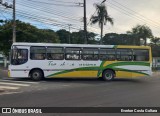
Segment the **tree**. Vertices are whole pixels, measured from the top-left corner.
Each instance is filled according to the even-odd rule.
[[[82,36],[84,36],[84,32],[85,31],[81,30],[78,32],[72,32],[71,37],[71,43],[74,44],[83,44],[85,42],[81,39],[85,37]],[[87,34],[88,36],[88,31]]]
[[[157,43],[160,42],[160,38],[158,37],[154,37],[151,39],[151,43],[157,46]]]
[[[73,32],[71,35],[71,43],[74,44],[83,44],[84,42],[83,43],[82,39],[84,35],[84,31],[82,30],[78,31],[80,32]],[[88,42],[88,44],[97,44],[97,41],[95,40],[96,34],[92,32],[87,32]]]
[[[132,38],[131,40],[130,35],[126,34],[122,34],[112,33],[107,33],[109,34],[105,34],[105,36],[103,38],[103,43],[106,45],[132,45]]]
[[[98,23],[101,30],[101,35],[100,44],[102,44],[103,32],[103,25],[106,25],[107,22],[111,23],[112,26],[113,24],[113,18],[111,18],[108,14],[106,7],[104,3],[100,4],[95,4],[95,6],[97,10],[97,16],[92,16],[91,19],[91,24],[95,24]]]
[[[17,31],[16,32],[16,41],[19,42],[36,42],[59,43],[59,38],[56,33],[52,30],[44,29],[39,29],[34,26],[30,25],[29,23],[25,23],[18,20],[16,22]],[[0,25],[0,51],[2,51],[7,57],[8,55],[8,53],[12,43],[12,21],[10,20],[8,21],[6,21]]]
[[[147,38],[152,38],[153,37],[151,29],[147,26],[143,25],[138,25],[133,28],[131,29],[133,30],[126,32],[131,35],[132,35],[134,39],[137,39],[134,41],[139,41],[138,43],[140,46],[140,41],[141,37],[145,42],[144,41],[144,45],[147,45]]]
[[[119,42],[121,41],[117,41],[119,36],[117,33],[109,33],[105,34],[105,36],[103,38],[103,43],[106,45],[119,45]]]
[[[59,30],[56,32],[59,37],[61,43],[69,43],[70,32],[69,32],[64,29],[60,29],[62,30]]]
[[[88,42],[88,44],[98,44],[99,43],[98,40],[97,41],[95,37],[98,35],[92,32],[87,32]]]

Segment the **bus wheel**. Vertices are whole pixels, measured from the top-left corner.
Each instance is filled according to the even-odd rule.
[[[112,81],[114,79],[114,75],[115,75],[113,71],[111,70],[105,70],[102,75],[103,79],[103,80],[108,81]]]
[[[37,70],[33,70],[31,73],[31,79],[35,81],[39,81],[42,80],[43,76],[43,74],[41,70],[35,69]]]

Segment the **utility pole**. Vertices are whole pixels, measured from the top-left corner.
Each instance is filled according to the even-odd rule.
[[[68,41],[70,45],[71,41],[70,43],[71,36],[70,38],[70,32],[71,24],[68,24],[69,28],[69,40]]]
[[[86,18],[86,0],[84,0],[84,42],[86,45],[88,41],[87,38],[87,31]]]
[[[15,7],[15,0],[13,0],[13,43],[16,42],[16,20]]]

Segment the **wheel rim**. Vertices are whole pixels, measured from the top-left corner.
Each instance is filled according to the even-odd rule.
[[[35,80],[36,79],[39,78],[40,74],[38,72],[34,72],[32,76]]]
[[[106,73],[105,76],[107,80],[113,79],[111,78],[113,77],[111,73]]]

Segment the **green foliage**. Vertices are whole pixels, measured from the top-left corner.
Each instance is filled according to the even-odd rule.
[[[73,32],[71,35],[71,43],[74,44],[83,44],[84,42],[84,32],[85,31],[81,30],[78,32]],[[87,32],[88,44],[97,44],[98,43],[95,38],[96,36],[96,34],[92,32]]]
[[[34,26],[30,25],[29,23],[25,23],[18,20],[16,22],[16,42],[34,42],[55,43],[60,42],[59,39],[59,38],[54,31],[50,30],[43,29],[39,29]],[[12,43],[12,21],[10,20],[8,21],[1,21],[3,22],[1,26],[0,24],[0,51],[4,51],[2,52],[6,55],[8,55],[8,53]]]
[[[151,29],[147,26],[143,25],[138,25],[133,28],[131,29],[133,30],[126,32],[131,35],[134,40],[134,44],[136,45],[140,45],[140,41],[141,37],[145,42],[144,43],[144,45],[147,45],[147,38],[149,38],[149,39],[153,37]]]
[[[69,34],[71,33],[63,29],[62,29],[60,30],[59,30],[56,32],[59,37],[61,43],[69,43],[69,38],[71,35]]]
[[[103,41],[102,39],[104,45],[133,45],[133,42],[130,36],[131,35],[125,34],[121,34],[113,33],[109,33],[107,34],[103,37]]]
[[[83,44],[84,42],[84,31],[82,30],[78,31],[80,32],[75,32],[71,33],[63,29],[62,30],[58,30],[56,33],[59,37],[61,43],[69,43],[69,36],[70,38],[71,44]],[[97,41],[95,40],[96,34],[92,32],[87,32],[88,44],[97,44]]]
[[[91,19],[91,24],[95,24],[98,23],[100,28],[101,28],[101,37],[100,44],[102,44],[103,30],[103,25],[106,25],[107,22],[111,23],[113,26],[113,20],[108,14],[105,4],[104,3],[102,4],[95,4],[95,6],[97,10],[95,11],[97,11],[97,15],[96,16],[92,16]]]
[[[54,30],[44,29],[39,29],[34,26],[30,25],[29,23],[25,23],[18,20],[16,22],[16,42],[34,42],[39,43],[37,42],[50,43],[68,43],[69,36],[70,36],[72,45],[73,44],[81,44],[85,43],[83,41],[84,35],[84,31],[82,31],[70,33],[68,31],[64,30],[60,30],[56,32],[52,31]],[[0,51],[2,51],[5,55],[9,56],[8,55],[12,42],[12,22],[11,20],[7,21],[0,20]],[[88,40],[90,44],[96,44],[97,42],[95,39],[96,34],[88,32],[87,34],[88,36]]]
[[[88,44],[99,44],[99,41],[94,38],[98,35],[92,32],[88,32],[87,35],[88,40]]]
[[[80,32],[73,32],[71,35],[71,43],[74,44],[78,44],[76,43],[80,44],[83,44],[84,42],[84,32],[82,31],[78,31]]]
[[[151,39],[151,45],[157,46],[158,44],[159,41],[160,43],[160,38],[158,37],[154,37],[152,38]]]
[[[25,23],[17,20],[16,23],[16,41],[19,42],[32,42],[55,43],[68,43],[70,37],[71,44],[83,44],[84,42],[84,32],[85,31],[81,30],[78,32],[73,32],[71,33],[63,29],[56,32],[52,31],[54,30],[44,29],[39,29],[34,26],[30,25],[29,23]],[[106,45],[140,45],[140,38],[144,38],[142,39],[146,40],[146,38],[151,38],[152,46],[154,50],[158,48],[154,47],[159,45],[157,44],[160,40],[160,38],[156,37],[153,37],[151,29],[149,27],[142,25],[137,25],[136,27],[132,28],[133,29],[125,34],[109,33],[104,36],[101,40],[102,43]],[[10,19],[9,21],[5,20],[0,20],[0,51],[2,51],[7,57],[12,43],[12,22]],[[95,33],[91,32],[87,32],[88,44],[98,44],[99,42],[96,38],[97,35]],[[158,52],[154,53],[155,54]]]

